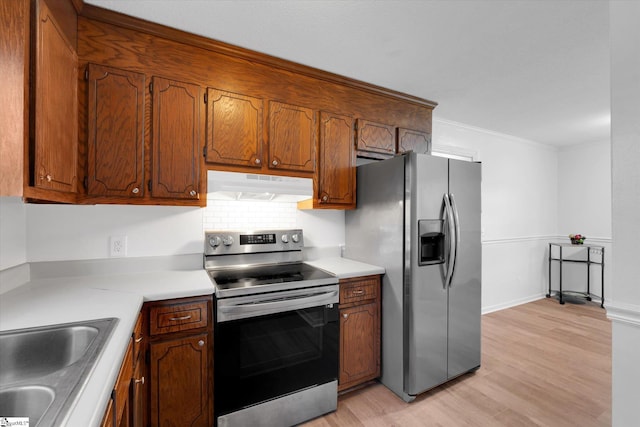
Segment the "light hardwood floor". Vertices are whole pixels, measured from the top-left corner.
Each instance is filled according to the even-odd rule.
[[[398,427],[417,426],[553,426],[611,426],[611,326],[604,309],[593,303],[559,305],[556,299],[544,299],[482,316],[482,366],[476,373],[468,374],[421,395],[408,405],[379,383],[341,396],[338,401],[338,411],[304,424],[305,427],[350,426]]]

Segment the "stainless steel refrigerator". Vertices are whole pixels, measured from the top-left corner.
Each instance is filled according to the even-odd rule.
[[[419,394],[458,376],[479,368],[481,354],[481,163],[455,160],[423,154],[411,153],[357,167],[357,208],[346,213],[345,257],[381,266],[386,269],[382,284],[382,331],[381,382],[404,400],[410,402]]]

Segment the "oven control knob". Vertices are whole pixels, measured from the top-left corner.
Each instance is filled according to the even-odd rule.
[[[218,247],[221,243],[221,238],[218,236],[214,236],[209,239],[209,245],[215,248]]]
[[[299,235],[297,234],[293,234],[291,237],[293,242],[296,243],[298,243],[300,239],[299,240]]]
[[[226,246],[230,246],[233,244],[234,240],[232,236],[227,236],[222,239],[222,243]]]
[[[287,243],[289,242],[289,238],[287,234],[283,234],[281,237],[281,239],[283,243]]]

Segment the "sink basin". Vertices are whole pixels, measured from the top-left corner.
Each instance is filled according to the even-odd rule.
[[[30,424],[37,425],[45,411],[50,407],[55,397],[55,392],[50,387],[34,386],[25,386],[22,387],[0,391],[0,413],[4,417],[29,417]]]
[[[29,417],[31,425],[42,427],[63,425],[68,414],[102,352],[118,321],[115,317],[87,321],[0,332],[0,416]]]
[[[51,328],[13,333],[0,335],[0,365],[2,369],[0,373],[0,384],[10,383],[19,380],[27,380],[44,376],[50,374],[75,362],[84,354],[98,334],[99,330],[95,327],[77,325]]]

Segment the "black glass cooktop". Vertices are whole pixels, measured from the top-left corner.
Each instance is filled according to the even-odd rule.
[[[224,297],[266,292],[335,283],[338,281],[336,277],[324,271],[304,263],[294,263],[242,268],[227,268],[219,270],[209,270],[209,274],[215,284],[217,297]]]

